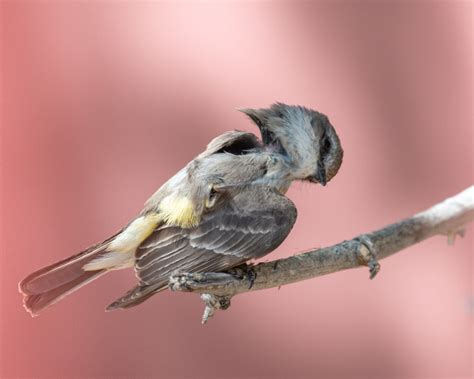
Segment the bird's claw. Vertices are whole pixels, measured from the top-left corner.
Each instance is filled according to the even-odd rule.
[[[251,266],[248,266],[248,270],[246,274],[246,277],[249,282],[249,287],[247,288],[251,289],[253,286],[255,282],[257,275],[256,273]]]
[[[376,258],[375,248],[372,242],[368,237],[364,235],[356,239],[359,244],[357,251],[358,260],[361,264],[369,267],[370,275],[370,279],[374,278],[380,270],[380,266],[381,267]]]
[[[235,267],[229,270],[228,272],[235,277],[240,280],[246,279],[249,283],[249,287],[247,288],[251,289],[253,286],[255,282],[257,275],[253,268],[253,266],[245,263],[243,264]]]
[[[375,277],[380,270],[380,265],[376,259],[375,258],[371,258],[368,263],[369,270],[370,272],[370,277],[368,278],[372,279]]]

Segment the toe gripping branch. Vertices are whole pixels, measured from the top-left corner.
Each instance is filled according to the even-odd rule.
[[[380,265],[376,258],[376,250],[374,245],[368,236],[362,235],[356,239],[359,244],[357,251],[357,257],[361,265],[369,266],[370,275],[370,279],[374,278],[380,270]]]
[[[252,264],[244,263],[231,269],[227,271],[230,274],[234,277],[239,280],[245,280],[247,281],[249,286],[248,289],[251,289],[253,286],[257,277],[257,274],[254,269]]]
[[[230,286],[236,281],[246,281],[248,284],[248,290],[252,288],[257,277],[257,274],[252,265],[244,263],[231,269],[226,272],[206,273],[184,273],[176,272],[171,275],[169,282],[169,287],[172,291],[201,292],[201,298],[205,304],[205,308],[201,323],[205,324],[214,314],[216,310],[224,310],[230,307],[232,295],[217,295],[212,293],[212,289],[217,289],[221,287]]]

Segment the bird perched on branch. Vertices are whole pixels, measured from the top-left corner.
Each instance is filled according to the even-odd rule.
[[[288,235],[296,219],[296,207],[285,195],[292,181],[303,180],[324,185],[336,175],[342,162],[343,151],[337,134],[325,115],[308,108],[277,103],[266,109],[241,109],[260,129],[261,141],[252,133],[233,131],[222,134],[210,142],[206,149],[164,184],[146,203],[142,212],[118,233],[78,254],[34,272],[19,283],[20,292],[24,295],[24,305],[27,311],[35,315],[84,285],[113,270],[133,267],[138,279],[137,285],[107,307],[107,310],[132,307],[141,303],[156,293],[167,288],[169,276],[175,271],[204,272],[229,270],[249,260],[264,256],[278,247]]]

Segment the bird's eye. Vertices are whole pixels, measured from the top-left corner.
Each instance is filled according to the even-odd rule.
[[[328,138],[324,138],[322,142],[321,149],[321,156],[322,156],[326,155],[329,151],[331,147],[331,144],[329,139]]]

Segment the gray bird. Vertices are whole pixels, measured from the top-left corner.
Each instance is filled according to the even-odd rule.
[[[252,133],[233,131],[222,134],[210,142],[206,149],[164,184],[146,203],[141,213],[118,233],[78,254],[34,272],[19,283],[20,292],[24,295],[24,305],[27,311],[35,315],[84,285],[113,270],[133,267],[139,284],[108,306],[107,310],[132,307],[141,303],[156,293],[167,288],[169,276],[174,272],[213,272],[227,270],[270,253],[280,245],[293,227],[297,213],[294,205],[285,195],[292,181],[303,180],[324,185],[336,175],[342,162],[343,153],[338,136],[326,116],[316,111],[300,106],[293,106],[277,103],[266,109],[241,109],[260,129],[262,141]]]

